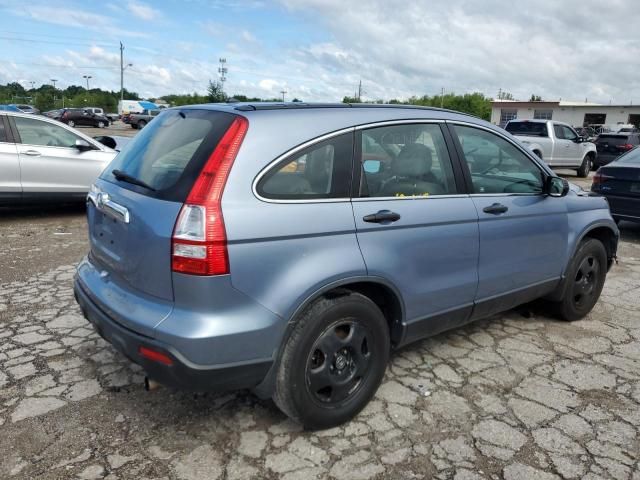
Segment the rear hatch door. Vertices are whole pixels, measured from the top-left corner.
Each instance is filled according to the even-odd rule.
[[[122,290],[134,294],[171,303],[173,299],[171,260],[171,238],[178,214],[204,164],[235,116],[229,113],[204,109],[186,108],[166,110],[131,141],[104,171],[92,189],[88,212],[92,262]]]

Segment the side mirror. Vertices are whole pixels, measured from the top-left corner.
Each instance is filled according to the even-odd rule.
[[[112,149],[116,149],[117,143],[115,139],[109,136],[95,136],[94,139],[100,143]]]
[[[546,194],[552,197],[563,197],[567,195],[570,189],[569,182],[565,179],[560,177],[554,176],[550,176],[546,178],[545,187],[545,194]]]
[[[365,160],[363,163],[364,172],[372,174],[376,174],[380,172],[382,167],[382,162],[379,160]]]
[[[96,149],[95,148],[95,147],[90,144],[86,141],[81,139],[77,139],[75,143],[75,147],[78,151],[83,152]]]
[[[577,143],[582,143],[586,140],[583,137],[579,136],[575,138],[574,142]]]

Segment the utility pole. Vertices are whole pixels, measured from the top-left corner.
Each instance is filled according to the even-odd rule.
[[[285,95],[287,92],[286,90],[283,90],[279,92],[282,94],[282,101],[284,104],[285,100]]]
[[[53,100],[53,104],[55,108],[56,98],[56,82],[59,80],[55,79],[51,79],[52,84],[53,84],[54,91]]]
[[[126,68],[134,66],[132,65],[134,64],[128,63],[125,67],[124,63],[123,56],[124,47],[121,41],[120,44],[120,65],[121,75],[120,101],[124,100],[124,72]]]
[[[444,87],[442,87],[441,92],[441,107],[439,108],[443,108],[444,92]]]
[[[361,78],[359,82],[358,89],[357,98],[358,102],[361,102],[362,87],[362,83]]]

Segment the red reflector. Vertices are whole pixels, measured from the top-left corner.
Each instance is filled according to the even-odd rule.
[[[139,346],[139,354],[143,357],[149,360],[169,366],[173,365],[173,360],[167,355],[161,352],[143,346]]]
[[[633,146],[632,144],[625,144],[618,146],[619,149],[624,150],[630,150],[634,147]]]

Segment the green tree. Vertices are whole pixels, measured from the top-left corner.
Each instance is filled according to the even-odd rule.
[[[531,102],[538,102],[542,101],[542,100],[541,96],[536,95],[532,94],[529,100]]]
[[[207,88],[208,102],[215,103],[226,102],[227,98],[223,90],[223,86],[221,82],[217,81],[213,82],[214,81],[209,80],[209,84]]]

